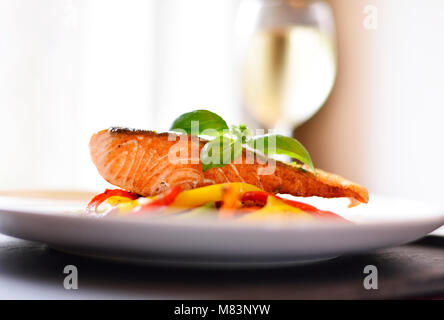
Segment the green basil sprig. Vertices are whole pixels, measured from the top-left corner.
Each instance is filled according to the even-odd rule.
[[[272,154],[285,155],[290,157],[296,159],[305,164],[314,172],[316,171],[310,156],[308,152],[302,144],[297,140],[293,138],[277,134],[267,134],[253,137],[247,141],[247,145],[251,148],[260,152],[267,155]],[[272,142],[270,148],[270,141]]]
[[[172,131],[184,131],[188,134],[207,135],[213,135],[215,138],[207,143],[201,151],[201,162],[202,170],[206,171],[212,168],[222,167],[234,161],[242,155],[242,148],[246,147],[266,155],[285,155],[297,160],[301,163],[306,165],[315,175],[316,173],[315,167],[308,152],[300,142],[293,138],[277,134],[272,134],[253,136],[247,126],[243,124],[229,128],[226,122],[223,118],[216,114],[207,110],[197,110],[183,114],[174,121],[170,129]],[[192,131],[193,121],[197,121],[199,125],[196,133]]]
[[[170,131],[174,131],[183,130],[188,134],[193,134],[192,130],[193,122],[197,122],[199,129],[197,133],[201,135],[204,131],[208,131],[206,133],[213,131],[213,132],[217,132],[216,136],[217,135],[224,130],[229,130],[228,126],[224,119],[215,113],[207,110],[196,110],[191,112],[183,114],[176,119],[171,126]]]

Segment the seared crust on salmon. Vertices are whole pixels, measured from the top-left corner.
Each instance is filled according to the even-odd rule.
[[[199,157],[200,151],[207,141],[196,137],[184,135],[120,128],[113,128],[95,133],[90,140],[90,151],[92,159],[102,177],[110,183],[119,187],[139,194],[143,196],[153,196],[165,191],[174,185],[180,185],[183,190],[202,187],[207,185],[230,182],[245,182],[256,186],[268,192],[288,194],[305,197],[316,196],[329,198],[340,197],[349,197],[365,203],[369,200],[368,191],[363,187],[336,175],[317,169],[317,177],[312,173],[282,162],[277,161],[275,171],[271,174],[257,174],[263,170],[267,169],[267,164],[255,158],[253,162],[245,160],[251,155],[249,151],[243,150],[242,161],[237,161],[220,168],[212,168],[203,173]],[[171,158],[172,155],[176,157],[174,162]]]

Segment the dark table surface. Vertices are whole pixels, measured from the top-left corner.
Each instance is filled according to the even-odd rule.
[[[444,296],[444,238],[430,236],[415,243],[365,254],[341,257],[331,260],[303,266],[268,269],[224,270],[189,269],[141,265],[133,265],[73,256],[55,251],[42,244],[21,240],[0,235],[0,299],[112,299],[117,298],[128,299],[346,299],[369,298],[415,298]],[[64,277],[63,270],[66,265],[75,265],[78,270],[78,290],[65,290],[63,284]],[[365,275],[363,271],[366,265],[375,265],[378,270],[378,290],[366,290],[363,285]]]

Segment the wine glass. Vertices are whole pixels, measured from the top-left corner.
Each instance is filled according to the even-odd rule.
[[[236,23],[240,53],[241,93],[242,99],[247,109],[259,124],[287,135],[291,135],[292,129],[306,121],[319,110],[324,103],[332,88],[336,77],[337,65],[336,46],[334,20],[330,5],[324,1],[302,0],[242,0],[239,7]]]

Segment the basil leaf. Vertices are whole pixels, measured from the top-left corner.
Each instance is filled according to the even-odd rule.
[[[217,135],[221,134],[223,130],[228,130],[228,126],[224,119],[218,115],[210,111],[206,110],[196,110],[191,112],[183,114],[177,118],[176,118],[171,127],[169,131],[173,131],[184,130],[188,134],[193,134],[197,135],[202,134],[203,131],[206,130],[205,134],[209,135],[208,131],[212,135]],[[197,128],[197,123],[198,125],[198,131]]]
[[[266,155],[271,154],[287,155],[300,161],[311,169],[314,174],[316,174],[316,170],[314,166],[310,156],[308,152],[300,142],[296,139],[277,134],[267,134],[269,135],[256,136],[252,138],[247,141],[247,145],[253,149],[261,152]]]
[[[222,167],[232,162],[238,158],[242,153],[242,146],[241,142],[237,139],[232,139],[224,136],[220,136],[208,142],[202,149],[201,152],[201,165],[204,172],[208,170],[208,169]]]

